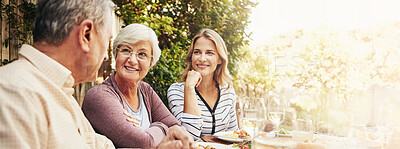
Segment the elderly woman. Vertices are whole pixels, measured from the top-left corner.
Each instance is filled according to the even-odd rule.
[[[138,24],[131,24],[122,29],[115,39],[113,46],[116,63],[116,71],[104,82],[89,89],[85,97],[82,107],[84,114],[97,132],[106,136],[111,139],[116,147],[123,147],[146,148],[157,146],[164,138],[168,129],[174,125],[181,125],[169,111],[149,84],[141,81],[146,75],[151,67],[155,65],[160,56],[161,52],[158,46],[158,41],[155,32],[150,28],[144,25]]]

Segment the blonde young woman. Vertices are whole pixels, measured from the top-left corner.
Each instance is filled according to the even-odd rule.
[[[167,96],[169,101],[169,106],[173,114],[179,121],[195,139],[199,139],[201,136],[215,134],[213,133],[224,131],[232,131],[238,129],[235,109],[236,97],[235,92],[232,86],[232,79],[227,69],[228,61],[227,50],[224,41],[218,33],[210,29],[202,29],[194,38],[186,56],[186,61],[187,65],[183,73],[182,80],[184,82],[178,83],[174,83],[168,90]]]

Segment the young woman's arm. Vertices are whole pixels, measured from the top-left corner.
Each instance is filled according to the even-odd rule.
[[[195,140],[200,139],[201,130],[203,125],[203,121],[202,117],[186,113],[183,112],[184,104],[184,83],[176,83],[172,85],[171,85],[169,89],[168,90],[167,95],[169,103],[169,106],[172,113],[177,119],[181,124],[181,125],[185,127],[188,132],[192,135]],[[197,100],[193,103],[197,104]]]

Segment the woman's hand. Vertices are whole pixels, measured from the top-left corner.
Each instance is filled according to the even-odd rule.
[[[187,87],[198,87],[198,86],[200,83],[202,79],[201,74],[198,72],[194,70],[192,70],[188,72],[185,84],[189,86]]]
[[[197,97],[195,89],[195,87],[199,86],[200,83],[202,79],[201,75],[199,72],[192,70],[188,72],[187,77],[185,82],[184,93],[184,105],[183,112],[197,116],[201,116],[199,107],[198,106],[197,101]]]
[[[192,136],[189,134],[183,126],[179,126],[175,125],[171,127],[170,127],[169,131],[168,131],[166,136],[162,142],[157,146],[157,149],[172,149],[170,148],[177,149],[181,149],[179,148],[186,149],[190,149],[195,148],[195,143]]]
[[[124,110],[124,115],[128,116],[128,118],[126,118],[126,120],[134,124],[133,125],[133,126],[138,128],[142,128],[140,126],[140,122],[137,120],[136,119],[133,115],[131,115],[128,111]]]

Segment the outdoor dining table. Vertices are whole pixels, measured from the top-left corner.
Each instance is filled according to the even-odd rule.
[[[361,147],[353,144],[354,142],[349,141],[347,137],[341,137],[322,135],[318,135],[319,138],[316,138],[317,142],[312,143],[314,142],[309,141],[303,142],[296,141],[297,143],[295,147],[273,146],[265,147],[265,149],[292,149],[290,148],[299,149],[351,149],[355,148],[360,149],[383,149],[381,148],[388,149],[400,149],[400,148],[395,148],[400,146],[400,140],[397,142],[390,143],[386,144],[380,144],[376,142],[366,142],[365,146],[361,146]],[[215,143],[219,144],[226,145],[226,148],[233,148],[232,146],[233,142],[230,142],[219,139],[216,137],[212,135],[208,135],[201,137],[201,138],[200,142]],[[279,136],[271,138],[275,140],[290,141],[292,142],[296,140],[294,140],[289,136],[283,135],[285,136]],[[325,142],[324,143],[318,142],[323,140],[325,140]],[[218,146],[214,148],[218,149]],[[394,145],[399,144],[396,146]],[[251,149],[254,149],[254,145],[253,148]]]
[[[230,142],[219,139],[216,137],[212,135],[206,135],[200,138],[203,140],[201,141],[213,143],[217,143],[226,145],[230,145],[234,143]]]

